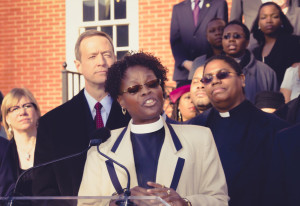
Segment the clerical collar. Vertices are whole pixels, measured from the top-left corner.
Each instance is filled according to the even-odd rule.
[[[247,104],[248,106],[249,102],[248,100],[244,100],[244,101],[239,104],[239,105],[232,109],[226,112],[218,112],[219,114],[222,118],[227,118],[235,115],[236,114],[241,113],[241,109],[242,111],[244,107],[245,108]]]
[[[160,116],[159,120],[153,123],[138,125],[133,124],[131,119],[130,123],[131,131],[132,132],[136,134],[140,134],[151,133],[159,130],[164,126],[162,117]]]
[[[228,112],[219,112],[220,116],[223,118],[225,118],[230,117],[230,113]]]

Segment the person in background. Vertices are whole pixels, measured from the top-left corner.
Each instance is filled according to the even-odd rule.
[[[243,69],[243,73],[245,76],[245,85],[244,89],[246,98],[254,104],[256,94],[261,91],[279,91],[275,72],[267,65],[257,60],[251,52],[247,48],[249,43],[250,33],[247,27],[242,23],[238,21],[231,21],[225,26],[224,30],[222,43],[223,45],[223,49],[226,55],[233,58],[240,64]]]
[[[2,125],[2,119],[1,110],[1,106],[3,99],[3,95],[1,91],[0,92],[0,137],[6,138],[6,134],[4,130],[4,127]]]
[[[269,113],[273,113],[279,108],[284,105],[284,97],[282,93],[280,92],[267,91],[263,91],[258,93],[257,92],[255,99],[255,106],[265,112]]]
[[[257,15],[257,12],[262,4],[266,2],[272,1],[272,0],[232,0],[232,4],[230,17],[230,21],[237,20],[241,22],[242,22],[243,18],[245,24],[248,28],[250,30]],[[294,34],[296,35],[300,35],[300,10],[299,5],[300,1],[298,0],[273,0],[273,2],[274,2],[279,5],[291,23],[294,28]]]
[[[0,196],[8,196],[14,188],[17,179],[22,172],[33,166],[34,158],[34,154],[36,143],[38,121],[41,115],[39,106],[33,95],[28,89],[22,88],[14,88],[4,97],[1,108],[4,126],[7,136],[10,141],[6,148],[0,169]],[[24,184],[25,188],[22,188],[22,192],[24,192],[28,195],[32,194],[31,181],[29,178],[28,181]]]
[[[179,81],[188,79],[189,72],[191,69],[193,60],[198,57],[202,55],[207,53],[210,49],[209,43],[207,42],[206,35],[206,29],[208,22],[212,19],[217,17],[223,19],[226,23],[228,20],[228,13],[227,2],[224,0],[185,0],[173,6],[170,30],[170,41],[172,53],[175,61],[175,65],[173,77],[173,80],[179,83]]]
[[[205,112],[190,120],[189,123],[209,127],[212,131],[218,150],[226,178],[230,200],[229,206],[248,206],[259,205],[266,176],[266,167],[272,151],[273,139],[276,132],[288,126],[288,123],[271,114],[266,113],[257,108],[249,101],[245,97],[243,89],[245,86],[245,77],[239,64],[231,57],[222,55],[215,56],[208,60],[204,67],[204,71],[202,81],[205,86],[205,90],[213,107]]]
[[[292,100],[276,110],[274,113],[279,117],[287,121],[291,124],[295,124],[300,122],[300,94],[298,97],[293,100]]]
[[[122,164],[128,169],[131,176],[131,196],[158,196],[171,205],[183,206],[194,205],[219,206],[228,205],[228,200],[226,184],[224,175],[210,129],[193,125],[176,125],[166,124],[161,115],[164,101],[163,96],[167,72],[158,59],[150,54],[140,52],[132,54],[117,62],[109,70],[105,87],[114,99],[117,99],[121,106],[129,112],[132,118],[127,127],[111,131],[111,136],[108,141],[101,145],[101,151]],[[82,181],[79,192],[79,196],[109,196],[116,192],[120,195],[127,182],[127,177],[125,171],[116,167],[111,170],[105,159],[98,155],[97,148],[93,147],[88,153]],[[110,178],[115,173],[116,178]]]
[[[6,175],[11,173],[11,164],[7,164],[3,162],[5,162],[6,153],[9,142],[6,138],[0,137],[0,181],[1,179],[0,186],[0,197],[4,197],[9,195],[11,190],[10,187],[10,183],[6,184],[8,177],[8,175]],[[5,171],[7,172],[2,172]]]
[[[201,80],[203,76],[203,71],[204,67],[202,66],[201,66],[197,68],[194,74],[191,84],[190,92],[192,101],[196,108],[197,114],[201,114],[202,113],[211,107],[211,105],[208,97],[204,89],[204,85],[201,81]]]
[[[283,130],[278,133],[276,137],[272,155],[272,160],[268,170],[267,181],[264,193],[263,195],[264,199],[262,205],[267,206],[295,206],[299,205],[300,199],[299,195],[300,191],[299,184],[300,186],[300,167],[299,163],[300,159],[300,137],[299,139],[300,131],[300,123],[299,123],[291,127]]]
[[[192,67],[189,73],[188,79],[192,79],[194,74],[196,70],[199,66],[203,66],[206,60],[210,58],[211,56],[221,54],[223,50],[222,43],[222,39],[224,27],[225,27],[226,23],[223,19],[217,18],[213,18],[212,20],[208,22],[206,30],[206,37],[208,42],[210,46],[210,48],[207,53],[195,59],[192,64]]]
[[[78,37],[75,47],[75,65],[79,73],[83,75],[85,82],[85,88],[70,100],[58,107],[47,113],[40,119],[34,164],[36,165],[47,162],[81,152],[87,148],[95,130],[104,126],[110,129],[114,129],[122,127],[128,124],[130,117],[128,113],[124,115],[118,102],[113,100],[109,94],[105,91],[104,86],[108,69],[116,60],[112,40],[106,33],[94,30],[87,30]],[[33,183],[34,187],[34,195],[39,196],[77,196],[83,172],[86,156],[84,153],[83,155],[53,164],[48,167],[41,168]]]
[[[196,110],[195,106],[192,101],[191,97],[190,88],[191,81],[183,81],[176,86],[178,87],[169,94],[171,102],[173,103],[173,107],[171,119],[173,119],[179,122],[184,122],[196,116]]]
[[[253,24],[251,31],[254,37],[258,42],[259,46],[253,49],[253,54],[258,60],[263,62],[272,68],[276,72],[277,80],[278,84],[281,85],[286,69],[296,63],[300,63],[300,46],[299,37],[292,35],[294,29],[287,17],[284,14],[279,6],[275,3],[271,2],[268,2],[261,5],[258,11],[258,14]]]
[[[287,103],[292,100],[296,98],[300,95],[300,65],[299,65],[295,67],[291,67],[286,70],[283,81],[280,87],[280,90],[283,94],[285,98],[285,103]]]

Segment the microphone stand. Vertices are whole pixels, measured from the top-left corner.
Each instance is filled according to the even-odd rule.
[[[12,196],[14,196],[16,194],[17,188],[19,182],[25,174],[29,173],[28,172],[33,170],[34,169],[49,165],[53,163],[54,163],[64,160],[74,157],[79,156],[88,151],[93,145],[90,144],[85,150],[75,154],[68,156],[57,159],[47,162],[37,165],[28,169],[21,173],[16,182],[15,187],[13,191]]]
[[[74,157],[79,156],[88,151],[92,146],[96,146],[101,144],[102,142],[101,140],[97,139],[91,139],[90,142],[89,147],[84,150],[78,153],[74,154],[68,156],[53,160],[52,161],[43,163],[32,167],[22,172],[19,176],[16,182],[15,187],[11,195],[9,195],[8,200],[8,201],[7,205],[12,206],[13,202],[13,198],[14,196],[18,196],[16,192],[18,187],[19,183],[24,175],[37,168],[38,168],[52,164],[60,161],[68,159]]]
[[[128,178],[127,187],[125,188],[124,195],[124,199],[116,201],[116,205],[121,206],[133,206],[135,205],[129,198],[131,194],[130,189],[130,175],[128,169],[123,165],[114,160],[100,151],[99,147],[101,146],[99,144],[97,147],[98,153],[106,158],[110,161],[116,164],[125,170],[126,173]]]

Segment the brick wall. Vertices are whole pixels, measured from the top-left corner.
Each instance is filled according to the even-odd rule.
[[[32,91],[39,103],[43,114],[61,104],[62,95],[61,88],[61,66],[65,59],[65,0],[15,0],[5,1],[1,0],[0,19],[1,24],[0,35],[0,89],[4,95],[11,89],[15,87],[26,87]],[[183,0],[139,0],[139,43],[140,49],[153,53],[160,58],[164,66],[169,69],[168,78],[170,80],[166,85],[173,86],[176,84],[172,81],[174,62],[169,42],[170,23],[171,19],[173,5]],[[229,0],[227,5],[231,6],[231,0]]]
[[[61,104],[61,65],[65,60],[65,2],[61,0],[12,0],[8,1],[1,1],[0,14],[1,29],[0,30],[0,90],[5,94],[15,87],[25,87],[31,90],[39,103],[43,114],[53,108]]]

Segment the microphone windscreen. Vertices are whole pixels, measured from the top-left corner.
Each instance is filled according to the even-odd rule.
[[[92,146],[98,145],[106,141],[111,135],[110,131],[107,127],[103,127],[94,131],[91,137],[91,142]]]

